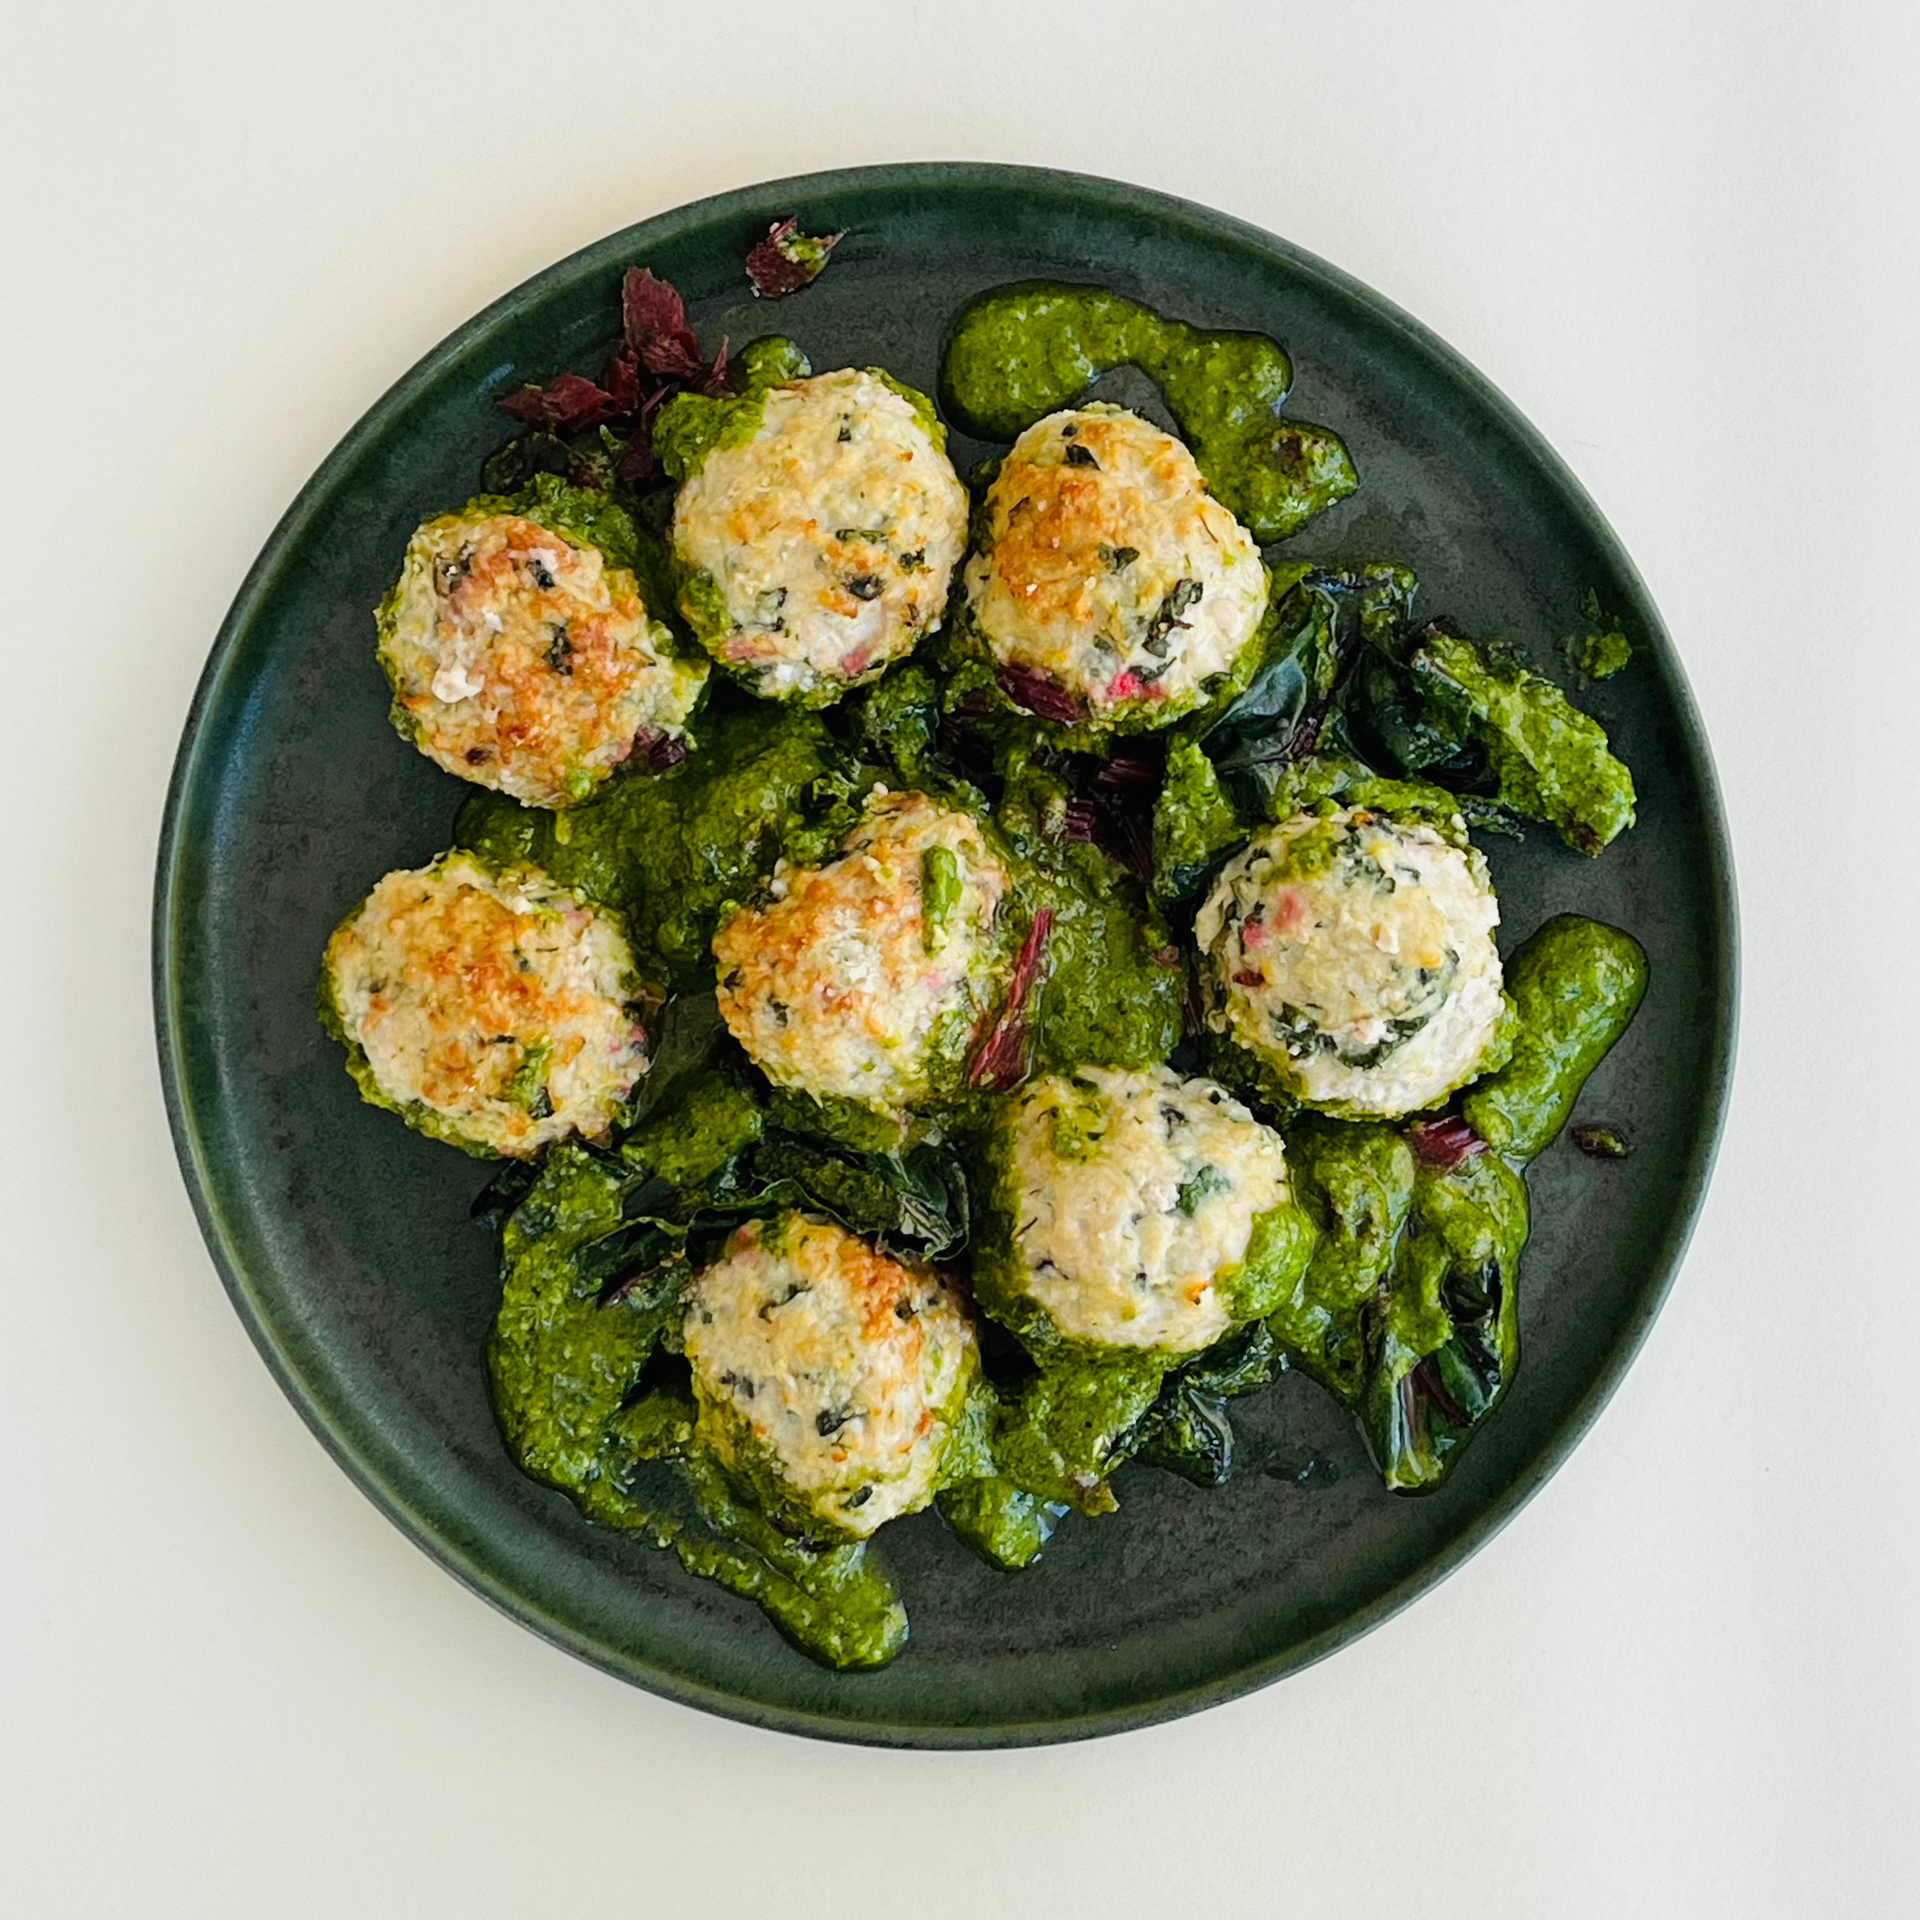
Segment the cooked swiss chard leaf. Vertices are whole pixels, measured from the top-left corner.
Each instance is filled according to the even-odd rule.
[[[686,1076],[713,1067],[719,1059],[733,1050],[713,993],[679,995],[669,1000],[653,1021],[649,1069],[630,1112],[631,1123],[638,1124],[666,1099]]]
[[[843,231],[813,237],[800,231],[796,216],[774,222],[766,236],[746,255],[745,270],[757,298],[780,299],[809,285],[825,268],[832,250],[845,235]]]
[[[1237,1467],[1234,1433],[1226,1406],[1228,1399],[1258,1391],[1287,1370],[1287,1355],[1265,1322],[1257,1321],[1167,1375],[1154,1402],[1128,1440],[1129,1455],[1205,1486],[1222,1485]]]
[[[930,1260],[952,1259],[966,1246],[969,1229],[968,1188],[959,1154],[947,1146],[924,1143],[904,1153],[864,1154],[842,1153],[792,1133],[770,1133],[749,1157],[740,1191],[729,1203],[743,1210],[771,1211],[787,1204],[829,1214],[850,1230],[883,1246],[908,1249]]]
[[[1300,568],[1275,580],[1276,601],[1264,659],[1244,691],[1217,713],[1205,713],[1179,731],[1201,742],[1226,794],[1248,821],[1273,816],[1275,793],[1287,769],[1316,753],[1346,704],[1363,642],[1378,643],[1407,617],[1415,586],[1408,571],[1381,562],[1349,566]]]
[[[1511,810],[1551,825],[1571,848],[1596,855],[1634,821],[1636,795],[1630,772],[1610,751],[1604,728],[1572,704],[1558,686],[1507,656],[1433,624],[1424,630],[1407,658],[1407,672],[1434,712],[1451,725],[1470,734],[1483,750],[1501,802]]]
[[[1385,1290],[1366,1328],[1370,1361],[1358,1408],[1363,1430],[1387,1486],[1397,1491],[1424,1491],[1436,1486],[1514,1378],[1519,1362],[1517,1270],[1529,1227],[1526,1186],[1520,1173],[1495,1154],[1472,1157],[1451,1171],[1421,1165],[1415,1175],[1412,1217],[1400,1239]]]

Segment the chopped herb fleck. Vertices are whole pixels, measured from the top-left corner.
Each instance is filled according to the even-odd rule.
[[[1631,1145],[1621,1133],[1613,1127],[1602,1124],[1588,1124],[1572,1127],[1570,1132],[1575,1145],[1584,1153],[1592,1157],[1622,1159],[1628,1157],[1632,1150]]]
[[[956,855],[946,846],[933,846],[925,849],[921,856],[923,947],[929,955],[939,952],[949,937],[953,918],[963,899],[963,883]]]
[[[1148,652],[1163,657],[1168,649],[1170,633],[1177,628],[1185,628],[1188,624],[1181,616],[1193,608],[1204,596],[1204,587],[1197,579],[1183,578],[1166,595],[1148,627],[1142,643]]]
[[[1178,1190],[1177,1203],[1179,1212],[1191,1218],[1211,1195],[1230,1189],[1231,1181],[1218,1167],[1210,1164],[1202,1167],[1187,1181],[1182,1182]]]

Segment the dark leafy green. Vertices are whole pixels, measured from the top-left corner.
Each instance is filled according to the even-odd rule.
[[[1288,1355],[1266,1322],[1256,1321],[1204,1354],[1166,1374],[1157,1397],[1128,1439],[1130,1456],[1204,1486],[1221,1485],[1232,1476],[1237,1464],[1234,1433],[1225,1402],[1265,1387],[1289,1367]]]
[[[755,1197],[760,1205],[789,1204],[829,1214],[850,1230],[882,1245],[907,1246],[933,1260],[949,1259],[966,1246],[969,1228],[968,1190],[962,1162],[951,1149],[927,1143],[903,1153],[855,1155],[830,1149],[793,1133],[770,1136],[752,1157],[753,1180],[766,1184]]]
[[[1407,658],[1407,671],[1432,708],[1455,728],[1471,734],[1486,754],[1501,802],[1516,813],[1551,824],[1569,846],[1589,855],[1597,854],[1633,822],[1636,796],[1630,772],[1609,750],[1604,728],[1574,706],[1556,685],[1512,660],[1434,625],[1426,630]]]
[[[1387,1485],[1396,1491],[1421,1492],[1437,1485],[1513,1379],[1519,1363],[1517,1278],[1529,1226],[1526,1188],[1520,1173],[1497,1155],[1484,1153],[1450,1172],[1422,1166],[1416,1170],[1411,1218],[1398,1243],[1384,1296],[1375,1304],[1367,1331],[1369,1365],[1357,1408],[1371,1450]]]

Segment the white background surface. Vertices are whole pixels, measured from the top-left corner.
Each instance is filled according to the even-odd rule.
[[[1919,13],[1909,1],[1315,4],[605,5],[53,6],[14,11],[1,76],[5,747],[9,890],[0,1610],[0,1909],[23,1916],[794,1914],[1789,1916],[1914,1912],[1920,1319],[1915,1304],[1916,645],[1913,523],[1920,482]],[[830,165],[937,156],[1031,161],[1115,174],[1218,205],[1317,250],[1425,318],[1504,388],[1572,463],[1637,559],[1683,650],[1725,780],[1743,894],[1747,989],[1737,1097],[1716,1183],[1674,1298],[1619,1396],[1567,1468],[1477,1560],[1386,1628],[1279,1688],[1177,1725],[1076,1748],[954,1757],[832,1749],[702,1718],[578,1666],[465,1593],[399,1536],[323,1457],[250,1349],[197,1237],[164,1130],[147,1001],[148,878],[165,779],[193,683],[225,605],[286,502],[362,409],[437,339],[508,286],[603,232],[713,190]]]

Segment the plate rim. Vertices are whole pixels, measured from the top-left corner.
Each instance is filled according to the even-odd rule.
[[[1442,337],[1375,289],[1285,238],[1201,203],[1110,177],[1007,163],[915,160],[827,170],[750,184],[670,207],[574,250],[527,277],[458,326],[403,372],[337,441],[273,527],[219,626],[183,723],[160,822],[151,923],[152,998],[163,1095],[173,1146],[201,1234],[232,1305],[275,1381],[330,1457],[384,1516],[471,1592],[586,1664],[674,1702],[768,1730],[873,1747],[943,1749],[1022,1747],[1080,1740],[1165,1722],[1244,1696],[1311,1665],[1378,1626],[1448,1577],[1488,1543],[1565,1463],[1623,1381],[1672,1289],[1698,1221],[1724,1132],[1734,1073],[1740,1014],[1740,929],[1732,843],[1710,743],[1676,647],[1636,565],[1577,476],[1510,398]],[[177,930],[187,898],[182,827],[205,759],[208,719],[239,644],[303,529],[342,470],[416,392],[544,281],[664,240],[677,227],[764,215],[770,196],[805,197],[857,190],[960,190],[1023,185],[1149,214],[1210,239],[1282,257],[1293,271],[1357,302],[1470,393],[1544,472],[1591,540],[1653,615],[1647,632],[1701,787],[1700,824],[1709,864],[1714,1030],[1680,1195],[1626,1316],[1584,1392],[1523,1467],[1482,1512],[1393,1586],[1303,1641],[1222,1674],[1133,1705],[1045,1719],[970,1722],[852,1721],[713,1687],[603,1644],[484,1568],[442,1522],[393,1487],[306,1381],[277,1333],[216,1200],[204,1129],[187,1088]]]

